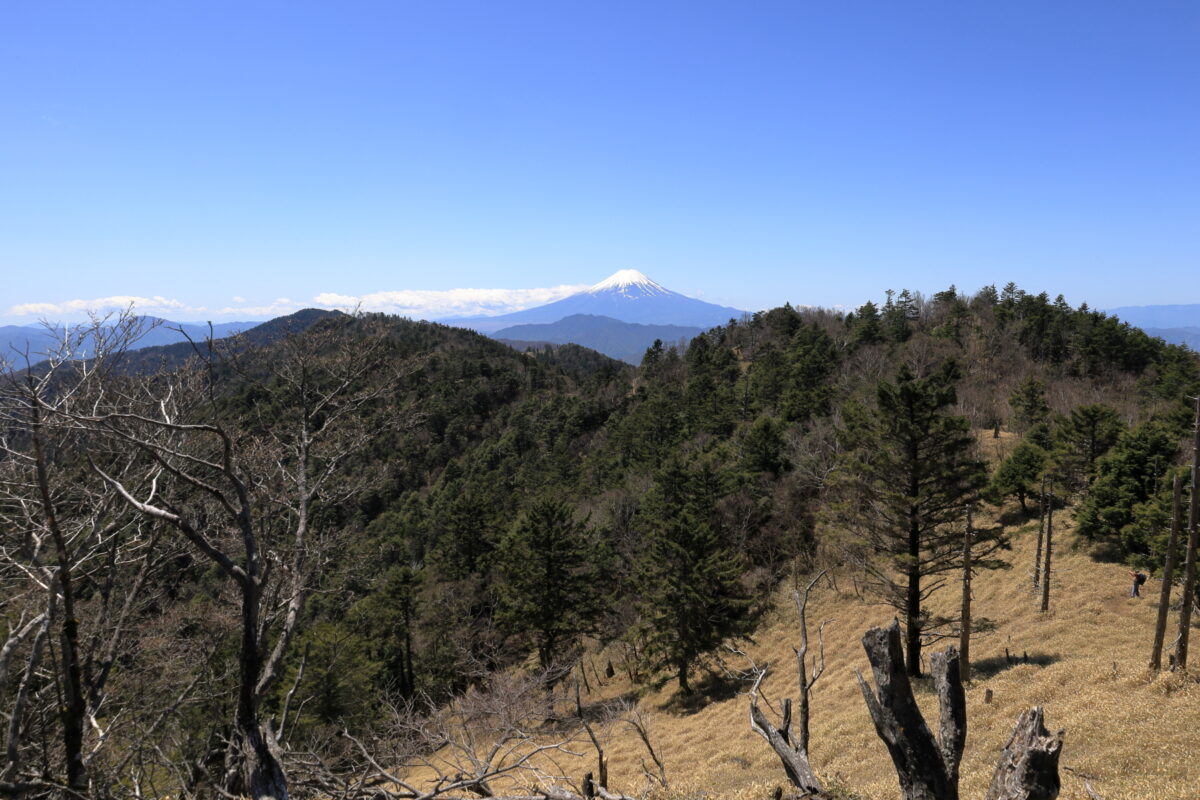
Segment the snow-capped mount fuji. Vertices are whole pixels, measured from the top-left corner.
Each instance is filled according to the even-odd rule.
[[[623,296],[635,299],[639,297],[652,296],[666,296],[674,293],[649,278],[637,270],[627,269],[618,271],[603,281],[590,288],[586,293],[595,295],[613,292],[619,293]]]
[[[557,322],[567,317],[581,314],[607,317],[629,323],[686,326],[705,329],[726,323],[731,319],[740,319],[746,312],[734,308],[708,303],[667,289],[637,270],[628,269],[617,272],[586,290],[549,304],[498,316],[462,318],[443,322],[489,333],[517,324],[543,324]]]

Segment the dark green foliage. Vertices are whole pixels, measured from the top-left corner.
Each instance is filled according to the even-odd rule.
[[[646,654],[652,669],[668,671],[678,678],[682,693],[691,693],[688,673],[699,657],[729,638],[748,632],[750,624],[750,600],[740,581],[743,564],[741,554],[726,547],[727,534],[718,522],[717,505],[724,492],[723,478],[711,467],[706,465],[691,471],[675,460],[660,473],[643,519],[647,544],[637,577]]]
[[[1090,539],[1118,545],[1125,552],[1145,552],[1148,548],[1145,529],[1138,530],[1130,527],[1134,521],[1136,507],[1148,500],[1169,483],[1164,477],[1173,464],[1179,448],[1179,436],[1161,423],[1152,420],[1122,434],[1110,452],[1098,460],[1096,477],[1076,514],[1079,533]]]
[[[1000,502],[1007,497],[1014,496],[1018,498],[1023,512],[1028,513],[1027,497],[1037,491],[1037,486],[1047,459],[1046,452],[1036,445],[1028,442],[1021,442],[997,468],[993,474],[988,487],[988,493],[994,502]]]
[[[1090,404],[1073,409],[1066,418],[1059,420],[1056,433],[1063,453],[1063,457],[1076,478],[1075,483],[1085,485],[1091,482],[1095,474],[1097,460],[1109,450],[1117,441],[1124,428],[1114,408],[1101,404]]]
[[[956,568],[960,557],[965,507],[977,498],[986,481],[985,466],[973,456],[974,442],[966,419],[948,413],[956,401],[954,383],[958,377],[958,367],[949,360],[927,377],[919,378],[907,367],[901,367],[894,382],[882,381],[877,387],[875,408],[856,405],[848,407],[843,437],[850,453],[841,473],[850,500],[840,520],[860,534],[866,547],[876,556],[869,566],[882,599],[899,610],[906,628],[906,663],[911,674],[920,674],[921,635],[928,622],[923,603],[939,584],[936,579],[928,583],[924,580]],[[980,557],[996,547],[980,542]]]
[[[347,618],[360,630],[369,632],[368,651],[369,657],[379,664],[380,676],[386,684],[405,698],[414,698],[418,688],[414,639],[417,634],[417,623],[420,613],[421,571],[406,565],[395,565],[383,572],[374,583],[370,593],[351,610]]]
[[[881,318],[883,335],[889,342],[900,343],[908,340],[912,333],[911,323],[915,322],[919,317],[919,313],[916,301],[908,290],[904,289],[894,300],[892,291],[888,289],[887,298]]]
[[[769,472],[776,477],[791,466],[784,454],[784,444],[781,432],[781,424],[770,417],[762,416],[749,429],[742,444],[743,452],[742,462],[747,470],[762,472]]]
[[[833,389],[829,382],[839,361],[836,342],[823,330],[814,324],[802,327],[793,336],[788,349],[787,379],[781,401],[781,413],[786,420],[794,422],[805,422],[816,416],[828,414],[833,396]]]
[[[877,306],[873,302],[869,301],[859,308],[848,320],[850,322],[852,342],[857,345],[869,345],[884,341],[883,327]]]
[[[1020,430],[1026,430],[1048,419],[1050,410],[1046,398],[1046,385],[1041,381],[1031,376],[1022,382],[1009,398],[1009,403],[1013,410],[1015,420]]]
[[[1182,489],[1181,502],[1183,517],[1181,524],[1181,534],[1186,532],[1190,487],[1189,477],[1190,471],[1186,467],[1172,470],[1162,477],[1158,491],[1145,501],[1134,506],[1131,520],[1122,530],[1121,545],[1131,565],[1152,572],[1163,569],[1168,548],[1172,512],[1172,477],[1177,471],[1182,477]],[[1176,563],[1183,564],[1186,548],[1186,535],[1181,535],[1177,541]]]
[[[307,627],[296,643],[295,650],[299,655],[291,674],[283,683],[283,688],[290,687],[295,681],[300,662],[304,664],[303,680],[292,700],[292,712],[298,716],[295,723],[302,732],[315,726],[333,726],[360,729],[381,711],[374,693],[381,664],[371,658],[370,643],[359,634],[346,626],[327,621],[316,621]]]
[[[1057,444],[1051,425],[1046,421],[1035,424],[1024,433],[1023,441],[1036,446],[1047,452],[1048,454],[1056,448]]]
[[[564,503],[543,499],[532,504],[501,540],[496,557],[500,580],[497,622],[509,633],[533,645],[543,669],[563,664],[574,654],[579,636],[596,631],[601,615],[609,605],[610,588],[606,580],[608,556],[598,539],[583,523],[575,519],[573,509]]]

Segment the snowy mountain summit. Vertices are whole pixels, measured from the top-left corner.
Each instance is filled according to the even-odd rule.
[[[666,288],[637,270],[625,269],[616,272],[604,280],[587,289],[552,303],[503,315],[452,320],[452,324],[463,325],[485,333],[490,333],[513,325],[554,323],[577,315],[603,316],[626,323],[683,326],[705,329],[740,318],[745,312],[692,298]]]
[[[618,292],[623,295],[634,299],[645,296],[668,295],[673,293],[637,270],[625,269],[615,273],[589,289],[588,293],[593,295],[608,292]]]

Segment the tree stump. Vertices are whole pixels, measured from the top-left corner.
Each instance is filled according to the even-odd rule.
[[[965,696],[958,667],[958,652],[952,647],[931,657],[932,669],[940,709],[939,738],[935,739],[916,703],[904,664],[898,620],[885,628],[872,628],[863,636],[863,644],[872,666],[876,687],[874,691],[859,672],[858,681],[878,733],[888,749],[896,769],[904,800],[958,800],[958,772],[967,734]],[[1058,760],[1063,740],[1063,731],[1051,736],[1043,726],[1044,712],[1040,706],[1022,714],[997,765],[986,800],[1055,800],[1059,791]]]
[[[1063,744],[1064,731],[1051,735],[1044,726],[1044,711],[1042,707],[1034,707],[1021,715],[1007,745],[1002,752],[985,800],[1054,800],[1059,795],[1060,785],[1058,762]]]

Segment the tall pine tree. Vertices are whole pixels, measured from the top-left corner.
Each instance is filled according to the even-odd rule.
[[[678,679],[681,692],[690,695],[689,671],[698,658],[729,638],[749,631],[750,598],[741,583],[742,557],[727,547],[715,510],[722,493],[722,478],[707,464],[692,473],[676,461],[661,471],[647,517],[647,548],[641,564],[639,579],[641,599],[639,606],[648,659],[653,669],[673,672]]]
[[[922,638],[929,620],[924,608],[926,599],[945,582],[940,576],[961,566],[964,508],[976,499],[986,480],[985,466],[972,455],[974,441],[966,419],[948,413],[956,401],[954,384],[959,372],[951,360],[927,377],[919,378],[907,367],[900,367],[895,382],[881,381],[877,388],[877,403],[873,409],[861,405],[848,409],[843,436],[851,451],[842,474],[850,503],[843,507],[845,523],[861,535],[873,556],[866,565],[883,600],[898,609],[906,630],[906,665],[910,675],[919,675]],[[980,560],[975,567],[992,565],[988,558],[1002,543],[996,531],[985,541],[977,530],[974,551]]]
[[[565,659],[581,635],[594,631],[607,605],[607,591],[602,576],[606,560],[601,546],[584,523],[576,520],[570,505],[552,500],[541,500],[532,505],[501,540],[498,550],[498,568],[500,573],[498,622],[510,633],[528,639],[537,651],[540,665],[544,670]]]

